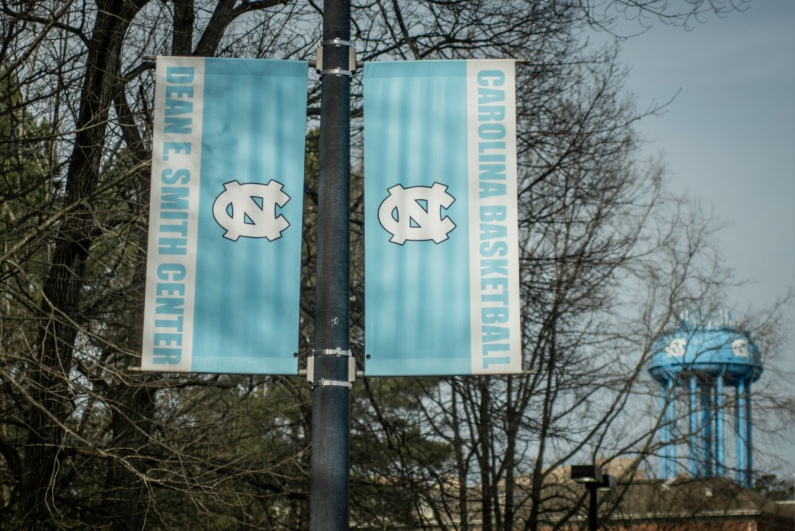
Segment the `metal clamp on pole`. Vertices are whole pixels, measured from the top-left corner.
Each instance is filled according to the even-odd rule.
[[[345,387],[349,389],[352,387],[352,383],[343,381],[335,380],[321,379],[317,385],[321,387],[328,386],[332,386]]]
[[[356,361],[350,350],[336,349],[321,349],[313,351],[312,355],[307,358],[307,367],[305,373],[309,382],[315,384],[314,376],[315,370],[315,356],[322,356],[348,357],[348,381],[344,382],[339,380],[321,379],[315,386],[342,386],[351,388],[352,384],[356,379],[357,372],[356,369]]]
[[[316,72],[322,76],[327,75],[346,75],[351,77],[357,72],[358,68],[355,49],[352,42],[337,38],[321,41],[321,47],[317,48],[316,53],[316,60],[314,66]],[[348,54],[348,69],[338,68],[324,69],[324,59],[323,46],[347,47],[349,51]]]
[[[350,350],[336,349],[320,349],[318,350],[313,350],[313,355],[326,355],[347,356],[351,356],[352,354]]]
[[[334,39],[325,40],[321,42],[321,46],[333,45],[336,46],[345,46],[353,49],[353,43],[350,41],[343,40],[339,38],[332,38]]]
[[[341,75],[345,75],[349,77],[352,77],[354,73],[353,71],[345,70],[338,68],[327,70],[317,70],[321,76],[332,74],[336,74],[337,76]]]

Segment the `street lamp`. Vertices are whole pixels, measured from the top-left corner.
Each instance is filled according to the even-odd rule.
[[[603,474],[601,469],[594,465],[573,465],[571,471],[571,477],[575,482],[583,484],[588,490],[590,495],[589,506],[589,531],[597,531],[598,526],[597,515],[597,491],[602,490],[610,490],[616,487],[617,483],[615,476],[607,474]]]

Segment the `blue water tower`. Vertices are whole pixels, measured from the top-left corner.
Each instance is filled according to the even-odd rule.
[[[689,406],[689,426],[688,432],[689,455],[689,476],[694,477],[724,477],[726,465],[724,438],[727,395],[726,388],[734,388],[734,409],[736,416],[736,467],[738,484],[752,488],[752,453],[751,384],[758,380],[763,370],[759,349],[752,341],[748,331],[740,329],[727,311],[721,311],[716,318],[705,320],[684,314],[673,332],[663,335],[655,345],[648,369],[653,378],[661,385],[661,405],[663,417],[660,430],[661,446],[661,478],[667,479],[676,477],[676,388],[685,388]]]

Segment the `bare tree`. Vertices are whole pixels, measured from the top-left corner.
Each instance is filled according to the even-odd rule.
[[[218,378],[193,378],[188,381],[129,373],[128,367],[136,365],[140,340],[146,207],[148,199],[148,130],[151,117],[151,63],[144,55],[162,53],[209,55],[232,52],[242,32],[266,32],[291,15],[284,2],[156,3],[142,0],[123,2],[4,2],[3,79],[5,83],[3,116],[10,120],[21,115],[44,119],[43,137],[27,142],[51,142],[44,171],[9,172],[3,194],[16,201],[8,207],[22,210],[5,223],[3,269],[9,281],[5,290],[3,365],[4,404],[3,455],[11,476],[2,510],[7,520],[30,529],[72,525],[109,525],[115,528],[142,528],[145,521],[168,521],[153,503],[152,485],[196,493],[192,500],[201,508],[202,494],[214,480],[195,472],[200,469],[220,477],[241,474],[240,461],[252,459],[253,449],[240,444],[241,432],[193,447],[172,433],[199,397],[205,402],[218,399],[191,390],[208,388],[231,390],[232,403],[245,402],[265,381],[217,382]],[[255,466],[245,468],[244,484],[256,491],[281,492],[287,487]],[[226,442],[244,453],[222,452],[213,459],[207,449]],[[275,381],[262,399],[265,405],[282,385]],[[242,412],[219,411],[229,423]],[[5,144],[17,150],[22,139],[14,136]],[[200,422],[218,423],[209,413]],[[30,205],[33,193],[45,199]],[[213,504],[223,503],[222,496],[213,496]]]
[[[200,518],[207,526],[303,529],[306,525],[309,412],[307,387],[296,379],[223,375],[145,375],[129,369],[138,365],[144,274],[154,55],[179,55],[308,59],[320,40],[320,3],[283,0],[97,0],[37,1],[0,2],[0,151],[2,155],[0,238],[0,518],[3,528],[103,527],[125,529],[189,527]],[[526,374],[514,377],[366,382],[357,388],[354,421],[353,520],[358,522],[489,529],[538,526],[550,504],[540,487],[570,455],[652,451],[650,431],[632,432],[632,445],[608,440],[633,394],[654,337],[669,322],[674,307],[711,296],[722,276],[700,257],[709,249],[706,226],[663,194],[659,167],[638,165],[633,122],[656,109],[638,113],[621,94],[622,77],[614,50],[590,51],[580,42],[585,28],[610,27],[613,16],[653,17],[686,25],[706,11],[719,13],[742,6],[729,0],[496,1],[379,0],[354,4],[353,30],[360,60],[509,57],[524,60],[519,67],[523,318]],[[310,345],[314,281],[315,146],[309,134],[302,289],[302,346]],[[354,171],[352,309],[354,348],[361,357],[363,295],[361,173]],[[319,87],[313,83],[308,92],[309,116],[317,116]],[[361,118],[360,86],[354,90],[354,120]],[[353,138],[361,140],[360,121]]]

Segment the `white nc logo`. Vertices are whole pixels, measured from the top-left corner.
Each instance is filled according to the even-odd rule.
[[[448,239],[448,235],[456,226],[448,216],[443,217],[442,210],[450,207],[456,199],[447,193],[447,186],[439,183],[434,183],[432,187],[420,186],[405,188],[399,184],[388,189],[389,195],[382,203],[379,208],[378,217],[381,224],[386,231],[392,234],[390,242],[403,245],[406,240],[419,241],[426,241],[431,240],[438,244]]]
[[[686,340],[682,338],[678,338],[672,340],[665,349],[668,357],[681,357],[685,355],[686,349]]]
[[[291,225],[282,215],[276,216],[276,206],[283,207],[291,198],[282,191],[283,184],[272,180],[267,184],[253,183],[241,184],[236,180],[224,184],[225,190],[216,199],[213,205],[213,215],[217,223],[226,230],[223,237],[236,242],[239,237],[260,238],[266,238],[270,241],[280,238],[282,232]]]
[[[749,357],[750,349],[750,344],[748,340],[744,339],[737,339],[733,341],[731,347],[735,357]]]

